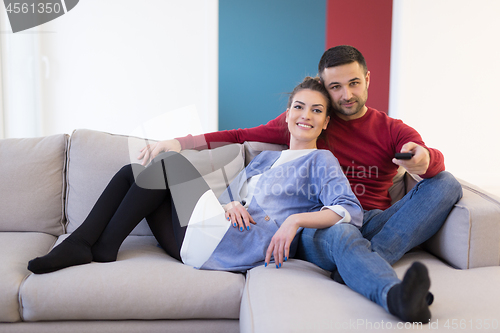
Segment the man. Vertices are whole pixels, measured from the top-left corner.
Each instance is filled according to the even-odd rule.
[[[330,95],[334,109],[324,140],[318,142],[318,149],[330,149],[338,160],[351,184],[352,189],[365,210],[363,225],[360,230],[348,224],[336,225],[326,229],[304,229],[300,237],[300,244],[296,258],[307,260],[332,273],[334,280],[345,283],[351,288],[379,304],[391,313],[406,321],[429,322],[430,314],[426,300],[430,283],[425,265],[414,263],[400,282],[391,266],[409,250],[427,240],[439,230],[454,205],[462,196],[461,186],[452,175],[444,171],[444,157],[438,150],[427,147],[417,132],[399,120],[390,118],[384,113],[366,106],[370,76],[364,57],[355,47],[343,45],[328,49],[321,58],[318,70],[322,81]],[[216,132],[198,136],[190,136],[162,142],[153,147],[151,153],[145,148],[140,156],[145,162],[162,151],[170,150],[214,148],[214,144],[229,142],[259,141],[287,145],[289,141],[283,114],[268,123],[254,128]],[[391,200],[388,190],[399,166],[424,178],[404,198],[391,206]],[[410,160],[394,159],[395,153],[410,153]]]

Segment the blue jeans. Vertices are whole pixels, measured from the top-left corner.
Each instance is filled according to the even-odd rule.
[[[365,211],[363,225],[360,230],[353,225],[342,223],[323,229],[304,229],[300,237],[296,258],[311,262],[328,271],[333,271],[337,269],[347,286],[387,309],[387,292],[396,284],[400,282],[391,266],[412,248],[421,244],[437,232],[442,226],[454,205],[462,196],[461,184],[448,172],[442,172],[432,178],[422,180],[406,195],[399,201],[384,211],[380,210]]]

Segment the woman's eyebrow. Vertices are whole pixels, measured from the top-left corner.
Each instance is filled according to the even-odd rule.
[[[304,105],[306,105],[304,102],[297,100],[295,101],[294,102],[294,103],[298,103]],[[311,105],[313,106],[320,106],[324,107],[324,105],[320,103],[316,104]]]

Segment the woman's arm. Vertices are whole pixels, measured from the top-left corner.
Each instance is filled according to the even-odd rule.
[[[277,268],[281,267],[282,263],[288,259],[289,251],[291,243],[296,235],[297,231],[300,227],[307,228],[321,229],[330,227],[344,218],[329,209],[319,211],[294,214],[289,216],[275,233],[267,249],[265,261],[265,265],[269,264],[272,254],[274,258]]]

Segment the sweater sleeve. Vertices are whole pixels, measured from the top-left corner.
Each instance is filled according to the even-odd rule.
[[[395,152],[400,152],[403,145],[409,142],[413,142],[417,144],[422,146],[428,150],[430,154],[430,162],[427,170],[425,174],[419,176],[423,178],[430,178],[445,170],[444,157],[440,151],[436,149],[427,147],[420,135],[416,130],[400,121],[398,121],[395,127],[395,131],[394,138],[396,139],[395,146]]]
[[[343,218],[340,222],[350,223],[360,228],[363,222],[363,210],[359,201],[352,191],[350,185],[341,168],[336,158],[329,152],[329,154],[323,153],[323,165],[318,169],[323,171],[319,173],[321,176],[322,187],[319,197],[324,206],[322,209],[331,209]]]
[[[425,174],[419,176],[425,179],[426,178],[430,178],[445,170],[444,157],[442,153],[438,150],[437,149],[429,148],[424,145],[428,150],[430,154],[430,163],[428,168]]]
[[[184,137],[176,138],[181,144],[182,149],[194,149],[198,150],[215,148],[221,146],[232,143],[242,143],[246,141],[255,141],[278,144],[288,145],[289,143],[290,137],[285,120],[285,112],[280,115],[266,124],[252,128],[229,130],[214,132],[195,136],[189,135]]]

